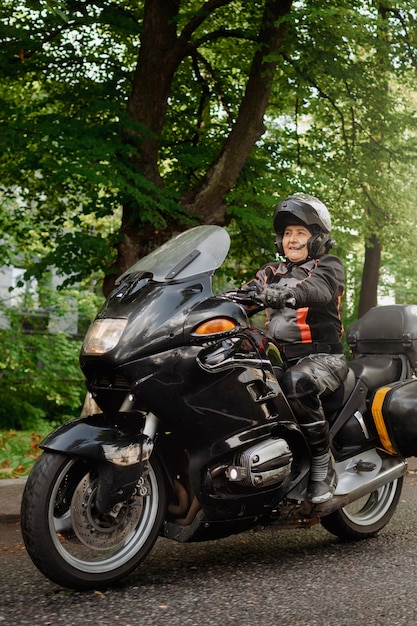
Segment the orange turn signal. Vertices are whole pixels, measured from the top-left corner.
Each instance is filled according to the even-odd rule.
[[[206,335],[210,335],[218,333],[222,333],[230,331],[236,328],[237,324],[233,320],[225,318],[215,318],[205,322],[198,326],[194,332],[196,334],[201,336]]]

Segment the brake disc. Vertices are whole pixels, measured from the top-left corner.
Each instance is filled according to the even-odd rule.
[[[72,527],[79,540],[86,546],[95,550],[108,550],[121,545],[132,535],[141,517],[143,509],[143,497],[134,497],[127,503],[121,503],[117,505],[107,515],[99,514],[95,505],[97,489],[97,478],[92,479],[88,473],[78,484],[71,502],[71,515]]]

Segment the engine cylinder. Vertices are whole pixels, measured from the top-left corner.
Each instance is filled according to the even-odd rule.
[[[240,451],[234,458],[234,464],[228,467],[226,471],[226,475],[231,482],[237,482],[250,487],[260,488],[281,483],[291,473],[291,465],[293,458],[292,454],[287,442],[283,439],[268,439],[260,443]]]

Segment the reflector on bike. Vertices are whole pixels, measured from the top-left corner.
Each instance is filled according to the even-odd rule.
[[[233,320],[225,318],[216,318],[211,320],[210,320],[203,323],[195,329],[194,333],[201,336],[204,335],[209,335],[226,332],[234,329],[237,325]]]

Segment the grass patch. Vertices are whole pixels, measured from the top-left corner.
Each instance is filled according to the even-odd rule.
[[[0,431],[0,479],[9,478],[15,478],[28,475],[34,463],[41,453],[39,446],[43,438],[53,429],[45,427],[44,432],[22,431],[12,430]]]

